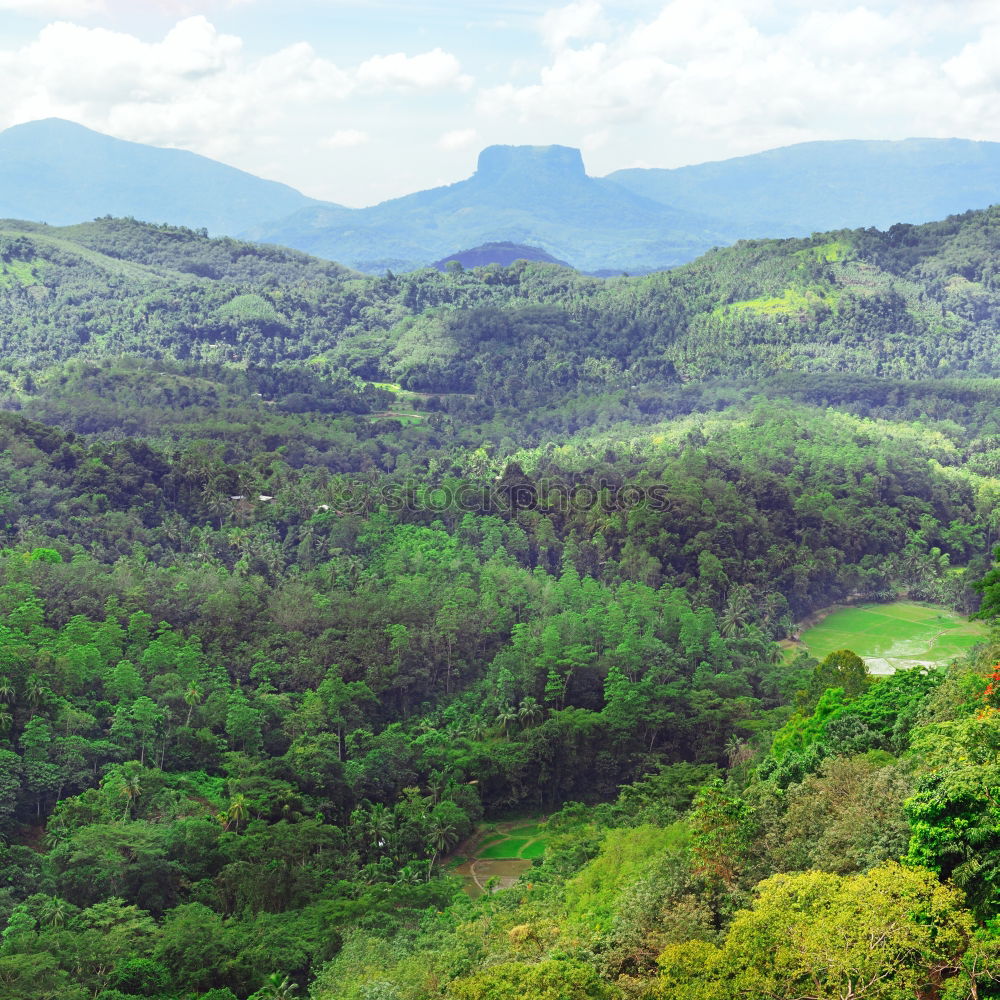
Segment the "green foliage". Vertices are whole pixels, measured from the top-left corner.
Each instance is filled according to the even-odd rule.
[[[884,245],[868,234],[738,246],[668,274],[603,282],[539,264],[361,279],[299,254],[107,219],[66,232],[28,227],[4,244],[9,262],[37,260],[35,286],[1,288],[0,433],[0,982],[10,995],[123,996],[426,1000],[426,996],[726,996],[723,973],[753,993],[799,989],[804,973],[775,943],[783,932],[815,957],[824,915],[856,913],[857,928],[881,928],[863,893],[888,892],[906,952],[900,983],[927,958],[898,897],[925,905],[943,943],[965,919],[956,896],[936,897],[924,868],[963,887],[977,920],[996,917],[993,655],[874,680],[850,651],[786,661],[774,641],[794,634],[793,620],[851,594],[882,600],[899,591],[972,611],[997,533],[997,386],[937,375],[988,369],[992,317],[968,318],[982,294],[955,286],[950,268],[980,238],[978,217]],[[511,888],[468,900],[453,876],[462,842],[512,814],[543,817],[481,842],[479,864],[516,853],[525,875]],[[801,318],[737,305],[785,298],[788,288],[810,301]],[[948,986],[967,982],[966,954],[930,952]],[[769,957],[756,972],[737,956],[741,934]],[[781,923],[778,904],[801,894],[808,919]],[[885,868],[906,852],[917,871]],[[700,381],[735,369],[737,381]]]
[[[844,878],[819,872],[774,876],[759,885],[753,908],[736,916],[721,947],[714,949],[681,945],[667,949],[659,960],[664,969],[663,996],[721,997],[733,994],[790,998],[806,995],[831,1000],[863,990],[863,995],[894,1000],[922,994],[929,985],[957,977],[964,991],[993,979],[993,963],[983,963],[985,948],[972,936],[973,918],[963,909],[961,893],[940,885],[929,871],[890,863],[868,873]],[[871,897],[878,897],[878,906],[871,906]]]
[[[527,997],[533,1000],[606,1000],[611,994],[592,969],[582,963],[548,961],[535,964],[511,962],[501,964],[470,977],[452,983],[446,996],[455,1000],[522,1000]]]

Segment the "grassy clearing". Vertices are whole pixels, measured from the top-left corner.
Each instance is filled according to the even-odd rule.
[[[811,311],[819,305],[824,304],[832,307],[837,301],[837,293],[789,288],[784,290],[780,296],[760,297],[750,300],[738,301],[717,309],[717,313],[747,312],[765,316],[798,315]]]
[[[800,255],[813,259],[831,263],[843,262],[851,254],[851,247],[846,241],[836,240],[800,252]]]
[[[547,844],[544,838],[540,838],[526,845],[520,852],[520,858],[527,860],[533,860],[542,856],[546,849]]]
[[[27,236],[37,245],[49,247],[87,261],[104,270],[138,280],[150,280],[158,277],[157,271],[150,267],[129,261],[112,258],[71,241],[34,229],[19,230],[15,229],[0,229],[0,236],[18,237]]]
[[[865,604],[836,610],[801,635],[801,645],[813,656],[819,659],[838,649],[851,649],[864,659],[872,673],[886,674],[916,666],[946,664],[984,639],[987,630],[982,623],[971,623],[962,616],[943,607],[910,601],[899,601],[887,604]]]
[[[546,849],[548,837],[546,824],[534,815],[500,822],[487,828],[482,827],[460,847],[453,860],[452,872],[463,879],[466,892],[475,899],[486,890],[489,883],[495,888],[509,888],[531,865],[532,861],[542,856]]]
[[[14,260],[3,262],[0,266],[0,287],[12,287],[16,285],[20,285],[25,287],[37,284],[36,268],[43,262],[36,259],[31,261],[21,260]]]

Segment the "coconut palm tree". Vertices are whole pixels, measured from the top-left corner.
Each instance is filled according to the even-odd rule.
[[[382,849],[386,846],[395,827],[394,817],[384,804],[378,803],[371,807],[366,818],[366,830],[370,843],[374,848],[376,853],[381,853]]]
[[[298,986],[293,982],[289,976],[283,976],[279,973],[275,972],[268,977],[263,986],[254,996],[254,1000],[293,1000],[298,990]]]
[[[235,826],[235,832],[239,832],[240,824],[248,818],[249,810],[245,794],[238,794],[231,799],[226,815],[228,821]]]
[[[396,880],[396,884],[403,885],[410,885],[419,884],[422,880],[422,874],[415,866],[408,864],[401,868],[397,874]]]
[[[746,627],[749,621],[752,608],[752,603],[749,588],[743,585],[737,585],[731,592],[719,619],[719,628],[722,635],[729,637],[733,636]]]
[[[26,684],[26,694],[29,705],[33,711],[36,710],[45,698],[48,692],[48,688],[42,678],[36,674],[33,674],[28,677]]]
[[[47,902],[42,913],[42,920],[49,926],[57,928],[63,926],[69,914],[70,904],[64,899],[57,897],[53,897]]]
[[[64,823],[55,821],[50,819],[46,827],[43,839],[44,846],[50,851],[60,844],[69,831]]]
[[[509,703],[500,711],[497,717],[497,721],[503,729],[505,738],[509,737],[509,727],[517,718],[517,713]]]
[[[454,825],[445,818],[432,816],[429,837],[429,844],[433,852],[428,869],[427,880],[430,880],[434,866],[439,856],[457,841],[458,833]]]
[[[543,717],[543,708],[533,696],[528,695],[524,697],[520,703],[518,710],[518,717],[522,725],[527,728],[540,722]]]
[[[195,682],[191,682],[184,694],[184,700],[188,707],[188,711],[185,723],[187,728],[190,724],[194,708],[201,702],[203,696],[203,692]]]
[[[733,734],[727,741],[725,745],[725,750],[729,763],[730,768],[734,768],[742,764],[751,759],[753,755],[753,751],[749,743]]]
[[[218,518],[218,526],[221,531],[225,514],[230,512],[232,504],[223,493],[206,483],[201,493],[201,500],[210,515]]]
[[[122,776],[122,782],[119,794],[126,802],[123,819],[127,819],[131,813],[135,803],[142,794],[142,790],[140,778],[138,773],[134,771],[130,773]]]

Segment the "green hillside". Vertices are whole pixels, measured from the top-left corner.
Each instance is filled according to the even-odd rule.
[[[639,278],[591,279],[552,264],[527,263],[471,269],[446,275],[427,270],[370,279],[296,252],[227,240],[211,240],[193,231],[111,219],[59,229],[8,223],[3,255],[11,281],[0,301],[4,357],[30,365],[94,352],[89,340],[120,330],[119,350],[146,356],[265,362],[313,360],[424,392],[474,392],[487,399],[540,401],[584,385],[614,391],[639,382],[690,383],[709,378],[770,377],[784,372],[849,373],[905,379],[998,374],[998,294],[991,277],[997,238],[997,208],[917,227],[845,231],[799,240],[745,241],[674,270]],[[254,317],[224,306],[246,293],[268,302]],[[34,268],[35,292],[24,292],[25,267]]]
[[[66,228],[8,221],[0,225],[0,1000],[731,1000],[735,996],[946,1000],[992,996],[1000,979],[1000,722],[1000,566],[1000,287],[994,279],[1000,209],[927,224],[740,243],[664,273],[600,280],[554,263],[529,261],[368,277],[303,253],[112,217]],[[812,615],[841,602],[865,611],[826,629],[823,648],[789,649]],[[872,676],[861,655],[893,656],[893,667],[931,638],[934,664]]]

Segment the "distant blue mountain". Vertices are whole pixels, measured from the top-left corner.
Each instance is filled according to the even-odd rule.
[[[497,241],[533,245],[581,270],[607,269],[646,270],[674,265],[692,258],[714,245],[732,242],[740,231],[707,215],[660,204],[611,182],[587,176],[579,150],[562,146],[490,146],[481,153],[475,175],[458,183],[419,192],[359,210],[308,207],[275,225],[259,226],[243,234],[253,239],[281,243],[367,271],[412,269],[468,247]]]
[[[0,216],[66,225],[107,215],[126,216],[281,244],[367,271],[410,270],[504,242],[529,247],[591,273],[642,272],[687,262],[711,247],[746,237],[794,236],[832,229],[922,222],[1000,201],[1000,144],[965,140],[839,141],[806,143],[744,157],[676,169],[630,169],[599,178],[588,176],[579,150],[563,146],[490,146],[480,154],[477,169],[468,179],[357,210],[314,200],[283,184],[267,181],[192,153],[122,141],[56,118],[16,126],[0,133]]]
[[[144,221],[208,229],[213,234],[233,235],[254,225],[286,216],[316,202],[284,184],[263,180],[245,172],[184,150],[164,149],[113,138],[68,121],[52,118],[11,127],[0,133],[0,216],[60,225],[76,223],[106,215],[133,216]]]
[[[898,222],[923,223],[1000,201],[1000,143],[950,139],[915,139],[896,141],[824,141],[804,143],[737,158],[674,169],[630,169],[613,172],[607,178],[638,195],[666,204],[721,217],[757,236],[793,236],[840,228],[875,227],[885,229]]]

